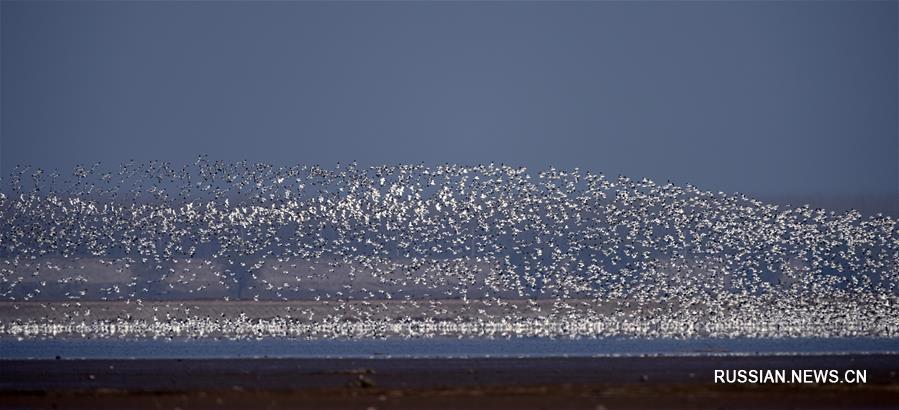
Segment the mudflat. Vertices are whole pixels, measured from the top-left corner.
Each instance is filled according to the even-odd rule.
[[[791,408],[874,409],[899,407],[899,354],[866,354],[860,355],[684,356],[573,358],[372,359],[122,359],[0,360],[0,408],[153,408],[257,408],[440,409],[463,408],[659,408],[770,409]],[[715,369],[809,369],[866,370],[866,384],[714,384]]]

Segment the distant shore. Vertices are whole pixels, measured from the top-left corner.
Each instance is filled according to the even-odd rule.
[[[0,373],[0,408],[249,408],[477,408],[751,408],[760,409],[793,408],[886,408],[899,402],[899,355],[845,355],[837,356],[667,357],[589,358],[477,359],[234,359],[191,360],[6,360]],[[867,371],[867,384],[773,385],[713,384],[715,369],[859,369]]]

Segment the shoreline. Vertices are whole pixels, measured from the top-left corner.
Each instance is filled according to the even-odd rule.
[[[6,360],[0,376],[0,408],[39,408],[56,406],[70,408],[241,408],[245,407],[292,408],[467,408],[488,406],[494,408],[743,408],[776,409],[788,404],[793,408],[886,408],[899,402],[899,355],[853,355],[837,356],[647,357],[492,359],[248,359]],[[866,369],[868,384],[713,384],[713,374],[715,369]]]

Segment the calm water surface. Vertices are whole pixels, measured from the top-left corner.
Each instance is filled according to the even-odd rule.
[[[302,340],[282,339],[242,340],[47,340],[0,340],[0,359],[5,359],[91,358],[244,358],[265,357],[306,358],[340,357],[347,358],[419,358],[493,357],[566,357],[669,355],[726,355],[793,354],[899,353],[899,340],[883,338],[704,339],[675,340],[671,339],[629,339],[623,338],[560,340],[540,338],[486,339],[433,339],[341,340]]]

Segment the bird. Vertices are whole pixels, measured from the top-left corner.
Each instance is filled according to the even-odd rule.
[[[132,160],[108,169],[102,164],[78,165],[69,173],[17,166],[0,198],[0,306],[13,306],[0,320],[0,334],[34,338],[76,334],[85,337],[290,337],[313,338],[402,336],[681,337],[899,336],[899,230],[893,217],[766,203],[750,196],[621,175],[614,177],[580,168],[536,170],[505,164],[388,164],[363,167],[354,161],[329,168],[319,165],[276,166],[271,164],[214,160],[203,154],[190,164]]]

